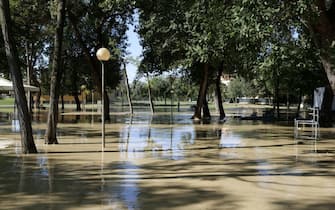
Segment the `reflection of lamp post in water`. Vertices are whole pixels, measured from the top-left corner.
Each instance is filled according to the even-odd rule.
[[[170,76],[170,86],[171,90],[170,88],[171,100],[170,109],[171,115],[170,120],[171,122],[169,123],[173,124],[173,102],[174,86],[173,84],[175,79],[173,76]]]
[[[174,85],[171,85],[171,91],[170,89],[171,97],[171,114],[173,117],[173,109],[174,103],[173,99],[174,91]]]
[[[110,53],[108,49],[104,48],[100,48],[96,53],[97,59],[101,62],[102,66],[102,89],[101,93],[102,107],[101,113],[102,123],[102,151],[104,151],[105,143],[105,125],[104,108],[104,72],[104,62],[102,61],[108,61],[110,58]]]

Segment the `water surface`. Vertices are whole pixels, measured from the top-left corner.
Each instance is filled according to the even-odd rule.
[[[45,145],[43,138],[45,130],[44,117],[40,116],[33,124],[34,136],[39,152],[35,155],[20,155],[19,134],[11,122],[3,122],[0,126],[0,140],[2,147],[0,151],[0,191],[1,209],[233,209],[296,209],[300,210],[315,209],[335,209],[335,174],[334,155],[335,149],[334,128],[321,129],[321,140],[293,139],[293,126],[288,123],[279,124],[257,121],[242,121],[231,119],[224,123],[218,121],[214,118],[211,122],[201,123],[192,122],[190,113],[159,113],[153,116],[147,113],[137,113],[133,118],[125,114],[113,115],[111,122],[106,124],[106,145],[105,152],[101,153],[101,124],[98,116],[65,116],[59,125],[58,134],[59,145]]]

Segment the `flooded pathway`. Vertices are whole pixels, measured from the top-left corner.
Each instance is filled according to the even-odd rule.
[[[106,124],[106,145],[105,152],[101,153],[101,135],[100,122],[88,117],[80,120],[73,116],[65,119],[59,126],[59,145],[43,145],[43,138],[45,127],[45,122],[34,123],[34,137],[40,154],[33,155],[20,155],[19,133],[13,124],[4,122],[0,126],[0,209],[65,209],[69,210],[90,209],[227,209],[231,210],[244,209],[268,210],[291,209],[300,210],[335,209],[335,128],[321,129],[321,140],[294,140],[292,125],[277,125],[253,121],[228,120],[224,123],[219,123],[214,120],[210,123],[193,123],[188,114],[176,114],[172,116],[163,113],[152,116],[146,113],[137,113],[132,119],[127,115],[113,116],[111,123]]]

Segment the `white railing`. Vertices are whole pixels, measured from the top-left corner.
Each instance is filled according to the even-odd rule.
[[[314,107],[309,109],[310,111],[309,116],[310,114],[310,118],[308,119],[296,119],[294,120],[295,124],[294,133],[295,138],[309,138],[318,139],[319,137],[319,109],[318,107]]]

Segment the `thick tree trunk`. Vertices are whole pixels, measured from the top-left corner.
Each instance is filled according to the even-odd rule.
[[[210,111],[208,106],[208,102],[206,97],[204,97],[203,106],[203,119],[209,120],[210,119],[211,119]]]
[[[76,105],[76,111],[80,111],[82,110],[81,107],[81,103],[79,99],[78,92],[77,86],[78,87],[77,81],[79,81],[78,75],[75,69],[73,71],[72,69],[71,76],[71,91],[72,95],[74,98]]]
[[[51,79],[50,88],[50,104],[47,123],[47,128],[45,136],[45,144],[58,144],[56,133],[57,133],[58,113],[59,93],[60,87],[60,83],[62,71],[61,66],[62,47],[63,35],[64,24],[65,14],[65,8],[66,0],[58,0],[57,17],[57,23],[56,30],[54,47],[54,51],[52,65]]]
[[[64,96],[65,95],[61,94],[61,108],[62,112],[64,112],[65,106],[64,100]]]
[[[17,50],[13,38],[13,34],[10,27],[12,26],[10,17],[10,13],[9,4],[8,0],[0,0],[0,18],[6,54],[13,84],[15,99],[18,112],[18,116],[20,125],[21,142],[22,148],[22,153],[38,153],[34,142],[32,129],[31,124],[31,118],[30,114],[28,110],[27,102],[23,85],[22,77],[19,66],[18,67],[19,61]]]
[[[309,23],[313,39],[320,50],[320,55],[323,66],[329,82],[329,92],[331,89],[332,93],[328,93],[327,97],[331,97],[325,101],[326,103],[321,111],[321,116],[328,116],[328,117],[332,115],[331,106],[330,104],[335,93],[335,51],[334,47],[335,39],[335,2],[330,2],[326,8],[326,0],[317,0],[316,3],[319,9],[319,15],[316,21],[313,20]],[[323,121],[323,117],[321,117],[321,121]]]
[[[211,118],[210,110],[209,109],[207,97],[208,83],[207,83],[205,95],[203,102],[203,119],[210,120]]]
[[[325,90],[324,97],[320,113],[320,124],[323,126],[332,126],[332,121],[334,116],[332,112],[333,94],[333,92],[330,87],[331,86],[327,86]]]
[[[155,112],[154,103],[153,104],[152,94],[150,80],[149,75],[147,72],[146,74],[148,85],[148,89],[149,101],[152,114],[153,113]]]
[[[224,111],[222,98],[220,84],[221,86],[221,78],[223,70],[223,65],[220,65],[216,79],[216,88],[215,90],[216,94],[216,99],[217,105],[219,109],[219,119],[222,120],[226,117],[224,116],[226,116]]]
[[[75,17],[71,12],[68,12],[69,18],[69,19],[74,30],[79,44],[84,52],[86,58],[91,69],[92,76],[95,86],[96,90],[100,93],[101,96],[102,90],[102,80],[101,69],[99,68],[97,60],[92,57],[94,56],[91,56],[90,51],[86,46],[86,45],[83,40],[79,29],[78,28]],[[110,114],[109,116],[110,111],[108,94],[107,94],[105,90],[104,99],[104,119],[107,121],[111,120],[110,119]]]
[[[194,114],[192,117],[192,119],[197,120],[201,119],[201,112],[203,105],[204,99],[206,96],[206,92],[208,80],[209,69],[209,65],[206,63],[205,65],[204,63],[203,76],[200,85],[198,96],[197,103]]]
[[[129,107],[130,114],[133,114],[133,108],[131,96],[130,88],[129,84],[128,79],[126,68],[126,64],[124,62],[124,76],[125,84],[127,92],[127,96]]]
[[[82,109],[81,108],[81,104],[77,93],[74,92],[73,95],[76,105],[76,111],[81,111]]]
[[[106,91],[104,91],[104,111],[105,121],[109,121],[111,120],[110,117],[109,112],[110,114],[110,104],[108,95]]]

